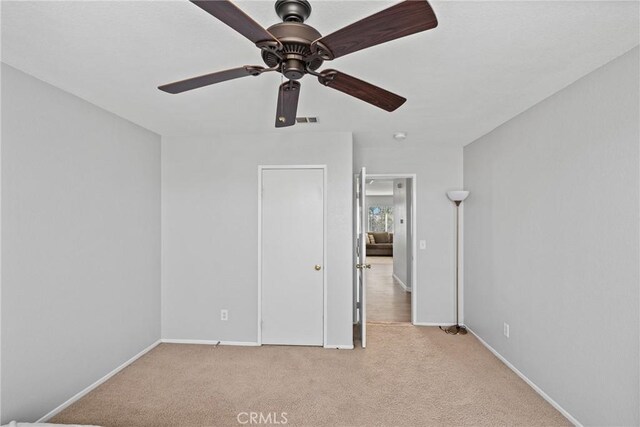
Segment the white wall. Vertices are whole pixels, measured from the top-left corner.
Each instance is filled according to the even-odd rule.
[[[408,196],[407,191],[407,179],[395,179],[393,183],[394,229],[393,256],[393,274],[404,284],[409,287],[408,276],[407,272],[409,264],[408,259],[410,252],[408,252],[408,235],[407,235],[409,220],[407,205]]]
[[[586,425],[640,425],[639,374],[639,177],[639,56],[636,48],[513,119],[464,149],[465,186],[471,193],[465,204],[465,323],[580,422]],[[510,338],[503,337],[503,322],[510,323]]]
[[[406,279],[405,284],[410,290],[413,285],[413,264],[412,260],[414,252],[413,243],[413,179],[406,179],[406,186],[405,214],[406,232],[406,253],[407,261],[405,265],[406,273]]]
[[[367,195],[366,198],[366,205],[367,209],[371,206],[393,206],[393,197],[392,195],[386,196],[371,196]]]
[[[160,332],[160,137],[69,94],[3,64],[2,69],[2,235],[1,370],[2,423],[12,420],[35,421],[157,340]]]
[[[446,198],[446,191],[462,188],[462,148],[447,144],[441,144],[430,140],[429,133],[426,129],[423,133],[412,132],[407,140],[400,142],[393,140],[392,134],[370,133],[354,133],[354,172],[365,166],[369,174],[416,174],[417,218],[417,239],[426,241],[426,250],[418,249],[415,258],[417,265],[416,304],[417,323],[450,323],[455,321],[455,214],[454,205]]]
[[[327,343],[331,345],[352,345],[352,248],[352,138],[350,133],[310,133],[300,134],[282,132],[270,134],[227,135],[211,138],[163,137],[163,181],[162,214],[163,218],[162,327],[163,338],[256,342],[257,338],[258,174],[258,165],[323,164],[328,165],[328,259],[326,263],[328,295]],[[220,309],[229,309],[229,321],[220,321]]]

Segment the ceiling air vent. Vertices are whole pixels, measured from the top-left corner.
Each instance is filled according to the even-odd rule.
[[[316,117],[297,117],[296,120],[297,123],[318,123],[318,118]]]

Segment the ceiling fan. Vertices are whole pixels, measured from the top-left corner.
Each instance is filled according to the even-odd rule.
[[[325,36],[321,35],[316,29],[303,23],[311,14],[311,6],[307,0],[277,0],[275,4],[276,13],[283,21],[265,29],[228,0],[189,0],[194,4],[240,33],[261,49],[262,58],[267,67],[249,65],[187,79],[157,87],[162,91],[175,94],[241,77],[255,76],[274,71],[279,72],[288,80],[279,86],[275,127],[293,126],[296,121],[297,108],[301,85],[299,80],[307,74],[315,76],[321,84],[355,97],[390,112],[395,110],[405,102],[405,98],[346,74],[332,69],[318,71],[323,63],[372,46],[434,28],[438,25],[437,18],[427,0],[406,0]]]

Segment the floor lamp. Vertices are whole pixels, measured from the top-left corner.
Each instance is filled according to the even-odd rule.
[[[447,191],[447,197],[456,204],[456,254],[455,258],[456,272],[455,276],[456,280],[456,295],[455,302],[456,324],[445,328],[441,327],[439,328],[448,334],[454,335],[459,334],[465,335],[467,331],[465,327],[459,324],[459,263],[459,208],[461,203],[468,197],[469,193],[468,191]]]

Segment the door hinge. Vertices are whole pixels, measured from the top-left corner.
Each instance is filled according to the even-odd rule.
[[[356,308],[359,309],[361,308],[361,304],[360,302],[356,302]]]

